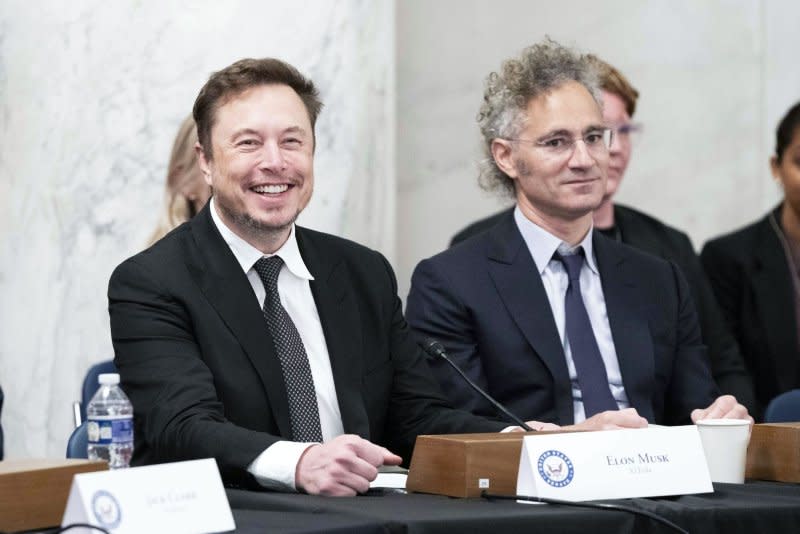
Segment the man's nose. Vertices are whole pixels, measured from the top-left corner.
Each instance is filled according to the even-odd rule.
[[[589,151],[588,147],[583,139],[577,139],[573,146],[573,150],[569,160],[570,167],[575,168],[588,168],[595,164],[595,159]]]
[[[262,169],[277,173],[285,169],[286,163],[283,153],[275,142],[265,142],[262,149],[261,160],[259,166]]]

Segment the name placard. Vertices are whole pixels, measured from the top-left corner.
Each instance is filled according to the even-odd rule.
[[[216,463],[213,459],[205,459],[101,472],[80,474],[74,476],[62,522],[62,527],[74,523],[86,523],[102,527],[117,534],[140,534],[144,532],[180,532],[190,534],[200,534],[231,531],[236,528]],[[89,529],[72,529],[71,531],[89,534],[97,532]]]
[[[692,425],[687,426],[571,433],[531,436],[524,437],[517,483],[517,494],[576,501],[705,493],[714,492],[697,428]]]

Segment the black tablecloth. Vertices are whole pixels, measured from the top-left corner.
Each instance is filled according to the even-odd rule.
[[[276,523],[261,525],[270,532],[329,532],[339,528],[361,528],[365,532],[385,531],[414,533],[489,532],[493,534],[527,532],[566,534],[591,532],[638,533],[659,533],[672,532],[669,528],[651,519],[624,512],[576,508],[564,505],[521,504],[513,501],[489,501],[482,499],[459,499],[430,495],[393,493],[345,498],[332,498],[304,495],[228,490],[228,498],[237,518],[237,532],[257,532],[248,528],[258,524],[258,516],[247,517],[246,511],[272,512]],[[714,484],[715,493],[666,498],[628,499],[615,502],[655,512],[691,532],[706,533],[800,532],[800,485],[763,482],[749,482],[743,485]],[[301,530],[291,530],[293,515],[304,522]],[[244,525],[239,522],[241,517],[254,521]]]
[[[233,513],[236,526],[235,534],[260,534],[264,533],[301,534],[329,533],[334,534],[382,534],[389,532],[383,521],[354,516],[350,516],[328,512],[298,512],[234,509]]]

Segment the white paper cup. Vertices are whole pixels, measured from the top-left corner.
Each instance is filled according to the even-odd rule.
[[[745,473],[747,448],[750,435],[750,421],[745,419],[705,419],[696,422],[707,462],[712,482],[735,483],[743,483]]]

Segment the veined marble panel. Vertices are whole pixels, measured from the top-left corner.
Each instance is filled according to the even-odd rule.
[[[6,432],[6,456],[62,456],[72,427],[70,402],[78,398],[81,380],[90,363],[112,357],[106,299],[107,278],[118,262],[142,249],[158,218],[168,157],[174,134],[208,75],[242,57],[274,56],[289,61],[318,83],[325,106],[317,125],[316,192],[300,223],[322,230],[347,236],[394,255],[394,86],[394,3],[390,1],[348,0],[190,2],[158,2],[81,0],[77,2],[5,0],[0,15],[0,302],[0,382],[7,396],[1,422]]]

